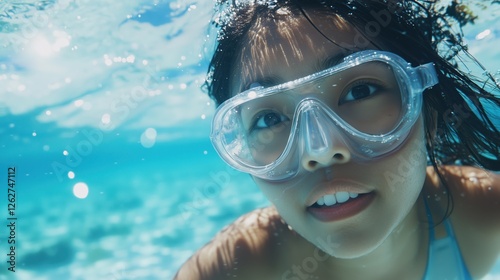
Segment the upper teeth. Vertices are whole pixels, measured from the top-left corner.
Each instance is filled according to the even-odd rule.
[[[355,198],[359,195],[357,193],[343,192],[338,192],[334,194],[329,194],[324,196],[319,199],[316,203],[321,206],[324,205],[329,206],[334,205],[338,203],[343,203],[345,202],[351,198]]]

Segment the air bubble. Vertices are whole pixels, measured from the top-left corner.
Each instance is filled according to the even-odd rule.
[[[84,101],[80,99],[76,100],[74,102],[75,107],[81,107],[84,103]]]
[[[140,139],[141,145],[145,148],[150,148],[154,146],[156,141],[157,133],[156,129],[152,128],[147,128],[141,135]]]
[[[478,178],[476,177],[470,177],[469,180],[470,181],[474,183],[478,183]]]
[[[101,118],[101,122],[104,124],[109,124],[111,120],[111,118],[110,114],[106,113],[104,114],[103,114]]]

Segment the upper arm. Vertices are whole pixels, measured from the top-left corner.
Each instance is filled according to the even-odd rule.
[[[214,247],[213,241],[196,252],[183,264],[175,276],[173,280],[188,280],[217,279],[221,270],[219,266],[221,266],[221,260],[216,257],[217,256],[212,253],[218,249]]]
[[[269,208],[264,208],[252,212],[240,218],[236,221],[217,234],[214,239],[194,254],[180,269],[173,280],[202,280],[215,279],[219,280],[226,279],[264,279],[263,275],[255,275],[258,274],[265,274],[269,272],[267,266],[273,262],[267,259],[273,256],[267,252],[271,229],[273,224],[269,215],[273,210]]]
[[[195,253],[179,270],[174,278],[176,280],[192,280],[227,279],[231,278],[243,270],[244,266],[248,266],[247,262],[240,260],[242,256],[249,256],[250,252],[245,245],[241,236],[230,235],[225,233],[220,233],[215,236],[213,240]],[[235,225],[230,225],[227,230],[232,230]],[[244,279],[239,274],[237,279]]]

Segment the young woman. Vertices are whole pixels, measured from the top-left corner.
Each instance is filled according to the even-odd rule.
[[[225,4],[228,12],[216,21],[221,28],[217,48],[210,65],[209,94],[220,104],[213,122],[212,142],[223,159],[237,169],[250,174],[274,206],[250,212],[225,229],[187,261],[177,274],[176,279],[466,279],[483,277],[489,270],[500,253],[500,176],[492,171],[500,170],[500,134],[493,121],[500,108],[500,99],[492,93],[500,90],[491,77],[483,77],[482,81],[460,71],[458,55],[467,53],[449,21],[461,23],[474,19],[455,1],[446,9],[430,1],[307,1],[295,0],[233,4]]]

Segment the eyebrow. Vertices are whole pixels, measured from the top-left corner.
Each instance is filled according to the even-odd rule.
[[[347,56],[351,55],[355,51],[347,51],[349,52],[344,52],[329,56],[325,59],[318,60],[318,61],[314,68],[314,73],[317,72],[330,68],[342,62]],[[268,76],[262,77],[245,84],[241,90],[248,90],[251,84],[258,83],[260,86],[269,87],[281,84],[287,82],[278,76],[272,75]]]
[[[328,69],[341,63],[348,56],[354,53],[354,51],[350,51],[341,53],[329,56],[325,59],[319,60],[315,68],[317,68],[314,70],[318,72],[320,71]]]
[[[263,77],[247,82],[249,83],[246,83],[242,89],[242,90],[246,90],[250,89],[250,86],[255,83],[259,84],[259,86],[268,87],[269,87],[281,84],[285,82],[286,82],[278,76],[265,76],[267,77]]]

